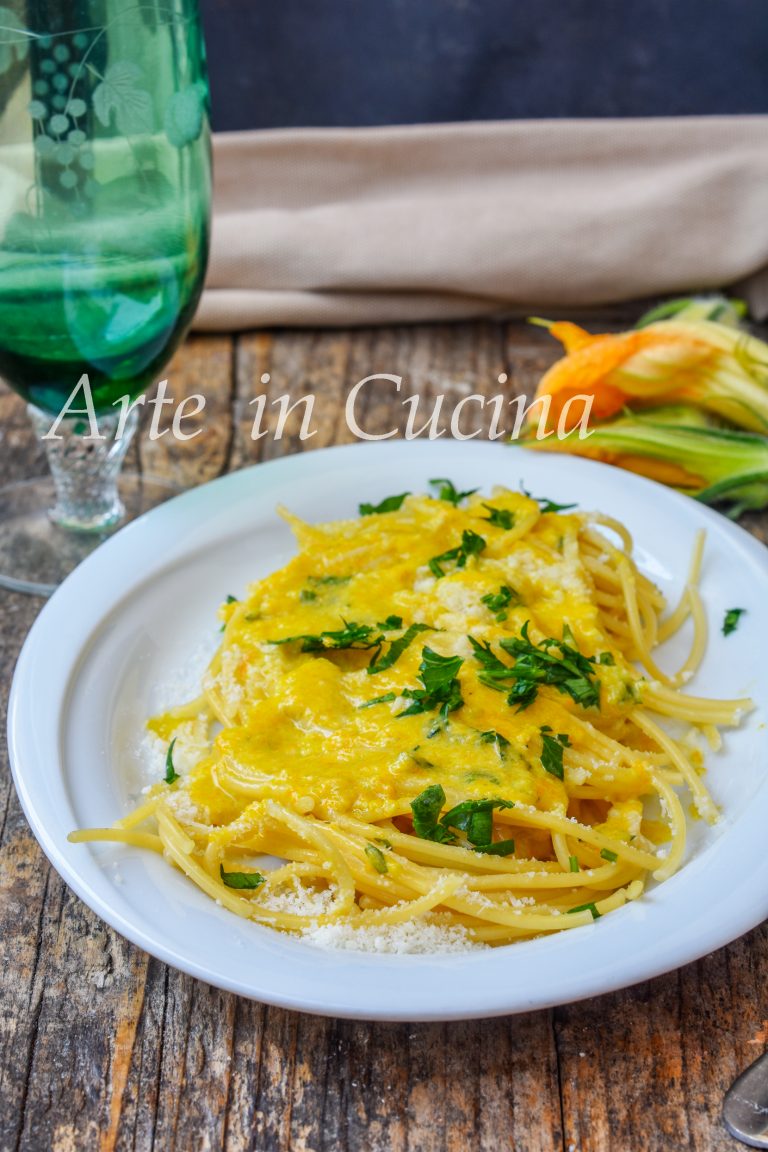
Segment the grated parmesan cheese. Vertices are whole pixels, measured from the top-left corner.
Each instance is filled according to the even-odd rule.
[[[198,820],[200,816],[200,812],[197,806],[191,799],[188,793],[183,789],[180,788],[168,796],[165,802],[171,808],[182,824],[186,822],[190,822]]]
[[[321,915],[330,911],[338,890],[332,885],[322,890],[310,890],[295,882],[282,885],[279,889],[266,892],[260,902],[261,906],[271,911],[310,917]]]
[[[422,917],[402,924],[365,926],[358,927],[347,923],[316,925],[302,933],[302,938],[307,942],[325,949],[370,952],[389,954],[415,954],[456,953],[483,950],[489,946],[474,940],[463,926],[452,926]]]
[[[205,686],[207,687],[215,685],[221,693],[228,707],[232,710],[236,710],[242,699],[244,692],[244,688],[242,684],[237,678],[236,674],[238,667],[243,661],[243,654],[239,646],[233,645],[222,650],[220,670],[215,678],[206,679]]]

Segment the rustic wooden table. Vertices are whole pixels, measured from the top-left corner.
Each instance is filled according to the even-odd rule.
[[[192,1152],[201,1149],[314,1152],[456,1152],[513,1149],[523,1152],[662,1152],[736,1149],[720,1124],[721,1097],[736,1074],[762,1051],[768,1031],[768,935],[764,926],[709,957],[654,981],[596,999],[517,1017],[449,1024],[369,1024],[299,1015],[228,995],[166,967],[124,941],[87,909],[50,870],[21,813],[3,752],[0,858],[1,1034],[0,1149]],[[374,371],[403,376],[403,394],[447,395],[448,405],[471,392],[498,393],[497,375],[507,372],[511,389],[529,389],[555,354],[547,335],[520,324],[476,324],[330,332],[302,331],[191,338],[166,373],[176,397],[201,391],[207,398],[203,435],[185,445],[141,436],[131,464],[191,485],[262,459],[354,440],[343,419],[343,404],[351,385]],[[17,396],[0,393],[0,483],[40,473],[45,469]],[[250,439],[254,395],[316,395],[316,435],[302,443],[292,421],[282,439]],[[16,657],[41,601],[0,592],[0,679],[4,707]],[[391,388],[366,402],[364,420],[371,432],[404,426],[406,411]],[[752,516],[747,526],[765,539],[768,517]],[[267,407],[273,431],[277,411]]]

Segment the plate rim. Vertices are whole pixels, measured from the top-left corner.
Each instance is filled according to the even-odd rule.
[[[342,445],[285,456],[230,473],[175,497],[121,530],[93,554],[64,583],[43,608],[25,640],[14,673],[8,708],[8,740],[12,777],[27,820],[51,865],[93,912],[131,942],[158,959],[226,991],[285,1008],[323,1015],[375,1020],[453,1020],[504,1015],[544,1008],[610,992],[668,972],[729,943],[768,916],[768,859],[762,867],[763,885],[751,874],[758,895],[722,928],[711,932],[681,958],[661,953],[657,964],[641,963],[639,971],[621,969],[614,979],[584,975],[567,994],[519,996],[516,1002],[491,1003],[483,995],[462,1007],[398,1008],[365,1008],[343,996],[331,1003],[325,995],[314,1000],[304,991],[296,993],[250,988],[178,951],[121,914],[92,889],[75,857],[66,856],[49,832],[34,786],[30,791],[25,762],[33,753],[24,723],[24,694],[35,675],[35,660],[41,645],[45,654],[45,636],[70,599],[98,568],[139,543],[149,521],[155,526],[180,517],[192,520],[197,503],[216,502],[231,488],[270,485],[270,477],[279,482],[281,473],[322,465],[322,459],[364,460],[372,466],[395,454],[430,451],[437,458],[449,450],[483,458],[503,450],[509,453],[509,445],[479,442],[399,440],[392,443]],[[768,579],[768,550],[752,535],[715,512],[649,480],[598,463],[569,456],[556,457],[560,466],[615,479],[653,498],[671,501],[671,505],[713,524],[748,551]],[[363,957],[364,964],[408,963],[440,969],[460,958],[439,953],[432,956],[390,956],[344,951],[335,954],[346,962]],[[79,639],[65,688],[65,697],[95,628],[103,622],[105,613],[97,611],[97,624]],[[596,931],[590,926],[508,947],[536,952],[536,946]],[[472,968],[478,957],[496,957],[506,949],[462,953],[460,960]],[[118,596],[111,591],[106,598],[114,611],[136,585],[131,583]],[[694,860],[663,886],[667,889],[689,869]],[[57,745],[63,717],[58,713],[55,721]],[[165,565],[151,567],[146,579],[156,576]],[[541,459],[543,455],[516,448],[530,457]],[[757,790],[766,795],[766,781]]]

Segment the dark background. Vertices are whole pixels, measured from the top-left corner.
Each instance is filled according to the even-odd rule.
[[[264,127],[353,126],[465,120],[558,117],[642,116],[768,112],[768,0],[512,0],[201,0],[209,53],[215,129],[222,130]]]

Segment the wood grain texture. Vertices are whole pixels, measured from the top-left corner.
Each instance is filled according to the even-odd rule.
[[[185,1152],[224,1149],[228,1152],[486,1152],[707,1152],[734,1149],[718,1118],[723,1093],[737,1072],[761,1052],[768,1027],[768,933],[765,926],[698,963],[640,986],[548,1012],[447,1025],[372,1024],[311,1017],[250,1002],[206,986],[151,959],[104,926],[50,871],[21,814],[3,751],[0,773],[0,1151]],[[295,331],[190,339],[168,368],[169,390],[178,397],[199,391],[207,400],[199,437],[181,446],[168,436],[150,442],[146,417],[132,465],[187,486],[256,461],[354,440],[342,410],[352,384],[376,372],[402,377],[401,392],[386,382],[362,390],[357,413],[369,434],[406,430],[409,395],[421,395],[417,428],[429,417],[431,400],[442,392],[447,397],[438,428],[448,428],[454,404],[468,396],[529,391],[556,351],[544,334],[523,325],[476,324],[325,332]],[[5,481],[42,472],[45,464],[29,432],[20,400],[4,391],[0,396],[0,478]],[[3,711],[17,652],[40,604],[34,599],[0,592],[0,685]],[[300,440],[302,407],[289,416],[278,440],[279,396],[314,397],[313,436]],[[488,435],[490,413],[467,403],[460,431]],[[768,516],[752,515],[744,522],[758,537],[768,538]],[[264,396],[263,437],[252,438],[257,396]]]

